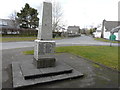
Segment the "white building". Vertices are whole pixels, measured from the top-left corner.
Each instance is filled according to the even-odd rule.
[[[79,34],[80,33],[80,29],[79,26],[68,26],[67,32],[70,34]]]
[[[18,24],[15,20],[7,19],[0,19],[0,28],[19,28]]]
[[[80,27],[78,26],[68,26],[67,30],[68,36],[80,36],[81,35],[80,31]]]
[[[12,31],[12,29],[18,29],[19,28],[18,24],[15,20],[7,19],[0,19],[0,26],[1,30],[0,28],[0,34],[4,34],[6,32],[6,34],[19,34],[19,31]],[[4,31],[5,29],[5,32]]]
[[[103,20],[102,30],[103,32],[103,38],[108,39],[109,39],[109,38],[111,34],[112,30],[120,25],[120,21],[109,21]],[[120,34],[120,29],[114,31],[114,35],[116,35],[116,40],[120,40],[118,37]]]
[[[97,38],[101,38],[101,28],[103,27],[98,27],[100,28],[97,28],[96,32],[93,33],[93,36]]]

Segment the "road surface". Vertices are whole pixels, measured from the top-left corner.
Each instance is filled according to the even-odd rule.
[[[98,46],[96,45],[103,46],[101,45],[105,46],[109,46],[111,44],[108,42],[103,42],[94,40],[92,37],[88,36],[79,36],[81,37],[70,38],[58,40],[54,40],[56,41],[56,45],[59,46],[67,46],[76,45],[81,46],[85,45],[88,46],[86,45],[91,46]],[[0,46],[2,43],[2,48],[0,48],[1,49],[11,49],[18,48],[29,47],[33,47],[34,45],[34,41],[24,41],[20,42],[8,42],[0,43]],[[118,46],[118,43],[113,43],[113,46]],[[120,44],[119,45],[120,47]]]

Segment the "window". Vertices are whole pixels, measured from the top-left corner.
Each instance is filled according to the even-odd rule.
[[[3,26],[7,26],[7,22],[6,21],[2,21],[1,24]]]

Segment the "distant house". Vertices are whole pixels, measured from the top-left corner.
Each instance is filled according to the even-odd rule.
[[[98,27],[100,28],[96,28],[98,29],[94,32],[93,33],[93,37],[100,38],[101,38],[101,27]]]
[[[103,33],[102,31],[103,37],[103,38],[108,39],[109,39],[109,35],[110,36],[113,29],[119,26],[120,26],[120,21],[109,21],[103,20],[102,29]],[[114,30],[114,35],[116,35],[116,40],[120,40],[118,37],[119,34],[120,36],[119,32],[120,34],[120,29],[119,29],[115,31]]]
[[[0,34],[5,35],[31,35],[35,36],[33,35],[37,36],[38,30],[34,29],[29,29],[31,28],[26,29],[24,28],[20,28],[18,24],[15,20],[5,19],[0,19]]]
[[[0,19],[0,29],[1,27],[0,33],[3,34],[19,34],[19,31],[13,31],[13,29],[19,29],[18,23],[14,20],[8,19]]]
[[[19,28],[19,27],[16,21],[15,20],[5,19],[0,19],[0,28]]]
[[[80,27],[78,26],[68,26],[67,32],[68,34],[68,36],[73,35],[80,35]]]
[[[120,25],[116,27],[111,30],[111,32],[118,32],[118,40],[120,40]]]

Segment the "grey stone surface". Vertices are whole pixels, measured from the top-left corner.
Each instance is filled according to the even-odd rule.
[[[34,58],[37,60],[40,58],[39,55],[43,55],[49,53],[54,53],[55,47],[55,41],[45,41],[39,40],[35,40],[34,51]]]
[[[24,77],[25,74],[27,75],[27,74],[32,75],[32,74],[35,75],[35,74],[38,74],[38,69],[34,70],[34,69],[32,69],[32,68],[34,68],[34,67],[32,67],[32,65],[30,65],[31,66],[31,69],[29,69],[29,67],[27,67],[25,68],[25,66],[24,65],[25,65],[25,62],[24,65],[22,65],[23,67],[21,67],[21,65],[22,63],[16,63],[16,62],[14,62],[12,63],[12,70],[13,72],[12,72],[12,75],[13,75],[13,88],[24,87],[24,86],[35,85],[35,84],[48,83],[48,82],[59,81],[59,80],[69,79],[74,77],[75,78],[75,77],[80,77],[84,75],[74,69],[73,69],[73,72],[69,73],[60,74],[60,75],[52,75],[52,76],[40,77],[40,78],[28,79],[26,80]],[[42,68],[42,69],[39,69],[40,70],[40,73],[42,72],[44,75],[45,73],[51,73],[51,72],[59,72],[59,70],[57,71],[58,68],[57,69],[55,67],[54,68],[52,67],[52,68]],[[59,65],[60,67],[65,67],[63,64]],[[26,68],[28,68],[29,69],[28,71],[27,70]],[[23,71],[25,69],[25,71]],[[29,70],[31,70],[30,72]],[[27,66],[27,63],[26,66]],[[28,73],[25,73],[28,72]],[[24,67],[24,69],[23,68]],[[67,66],[66,66],[67,67]],[[65,70],[65,69],[64,69]],[[67,69],[68,70],[68,69]],[[26,71],[26,72],[25,71]]]
[[[21,69],[22,73],[22,74],[26,80],[27,79],[36,78],[48,76],[57,75],[67,73],[71,73],[73,69],[74,68],[72,68],[69,66],[62,63],[58,63],[60,64],[54,67],[44,68],[37,69],[36,67],[33,67],[35,66],[30,63],[23,63],[19,65]]]
[[[48,40],[52,39],[52,4],[47,2],[44,2],[43,5],[43,9],[42,22],[42,27],[40,31],[39,29],[38,38],[38,39],[43,40]]]
[[[52,57],[44,57],[46,58],[41,58],[37,60],[34,58],[33,59],[33,63],[35,66],[35,67],[39,69],[40,68],[54,67],[55,65],[56,59]]]
[[[55,45],[55,41],[49,41],[35,40],[34,53],[34,57],[33,61],[35,66],[38,68],[50,67],[55,66],[55,61],[56,61],[53,55],[52,55],[54,52]],[[52,54],[48,55],[49,53],[53,53]]]
[[[72,70],[74,71],[72,73],[64,74],[53,76],[52,77],[53,80],[57,81],[66,79],[70,79],[77,78],[82,76],[84,75],[76,70]]]
[[[38,68],[44,68],[51,67],[55,65],[55,58],[41,58],[40,54],[41,55],[43,55],[49,53],[54,53],[55,43],[55,41],[49,41],[52,40],[52,3],[44,2],[43,3],[43,11],[42,22],[42,26],[41,30],[38,30],[38,37],[36,41],[35,39],[34,54],[34,61],[33,59],[34,65]]]

